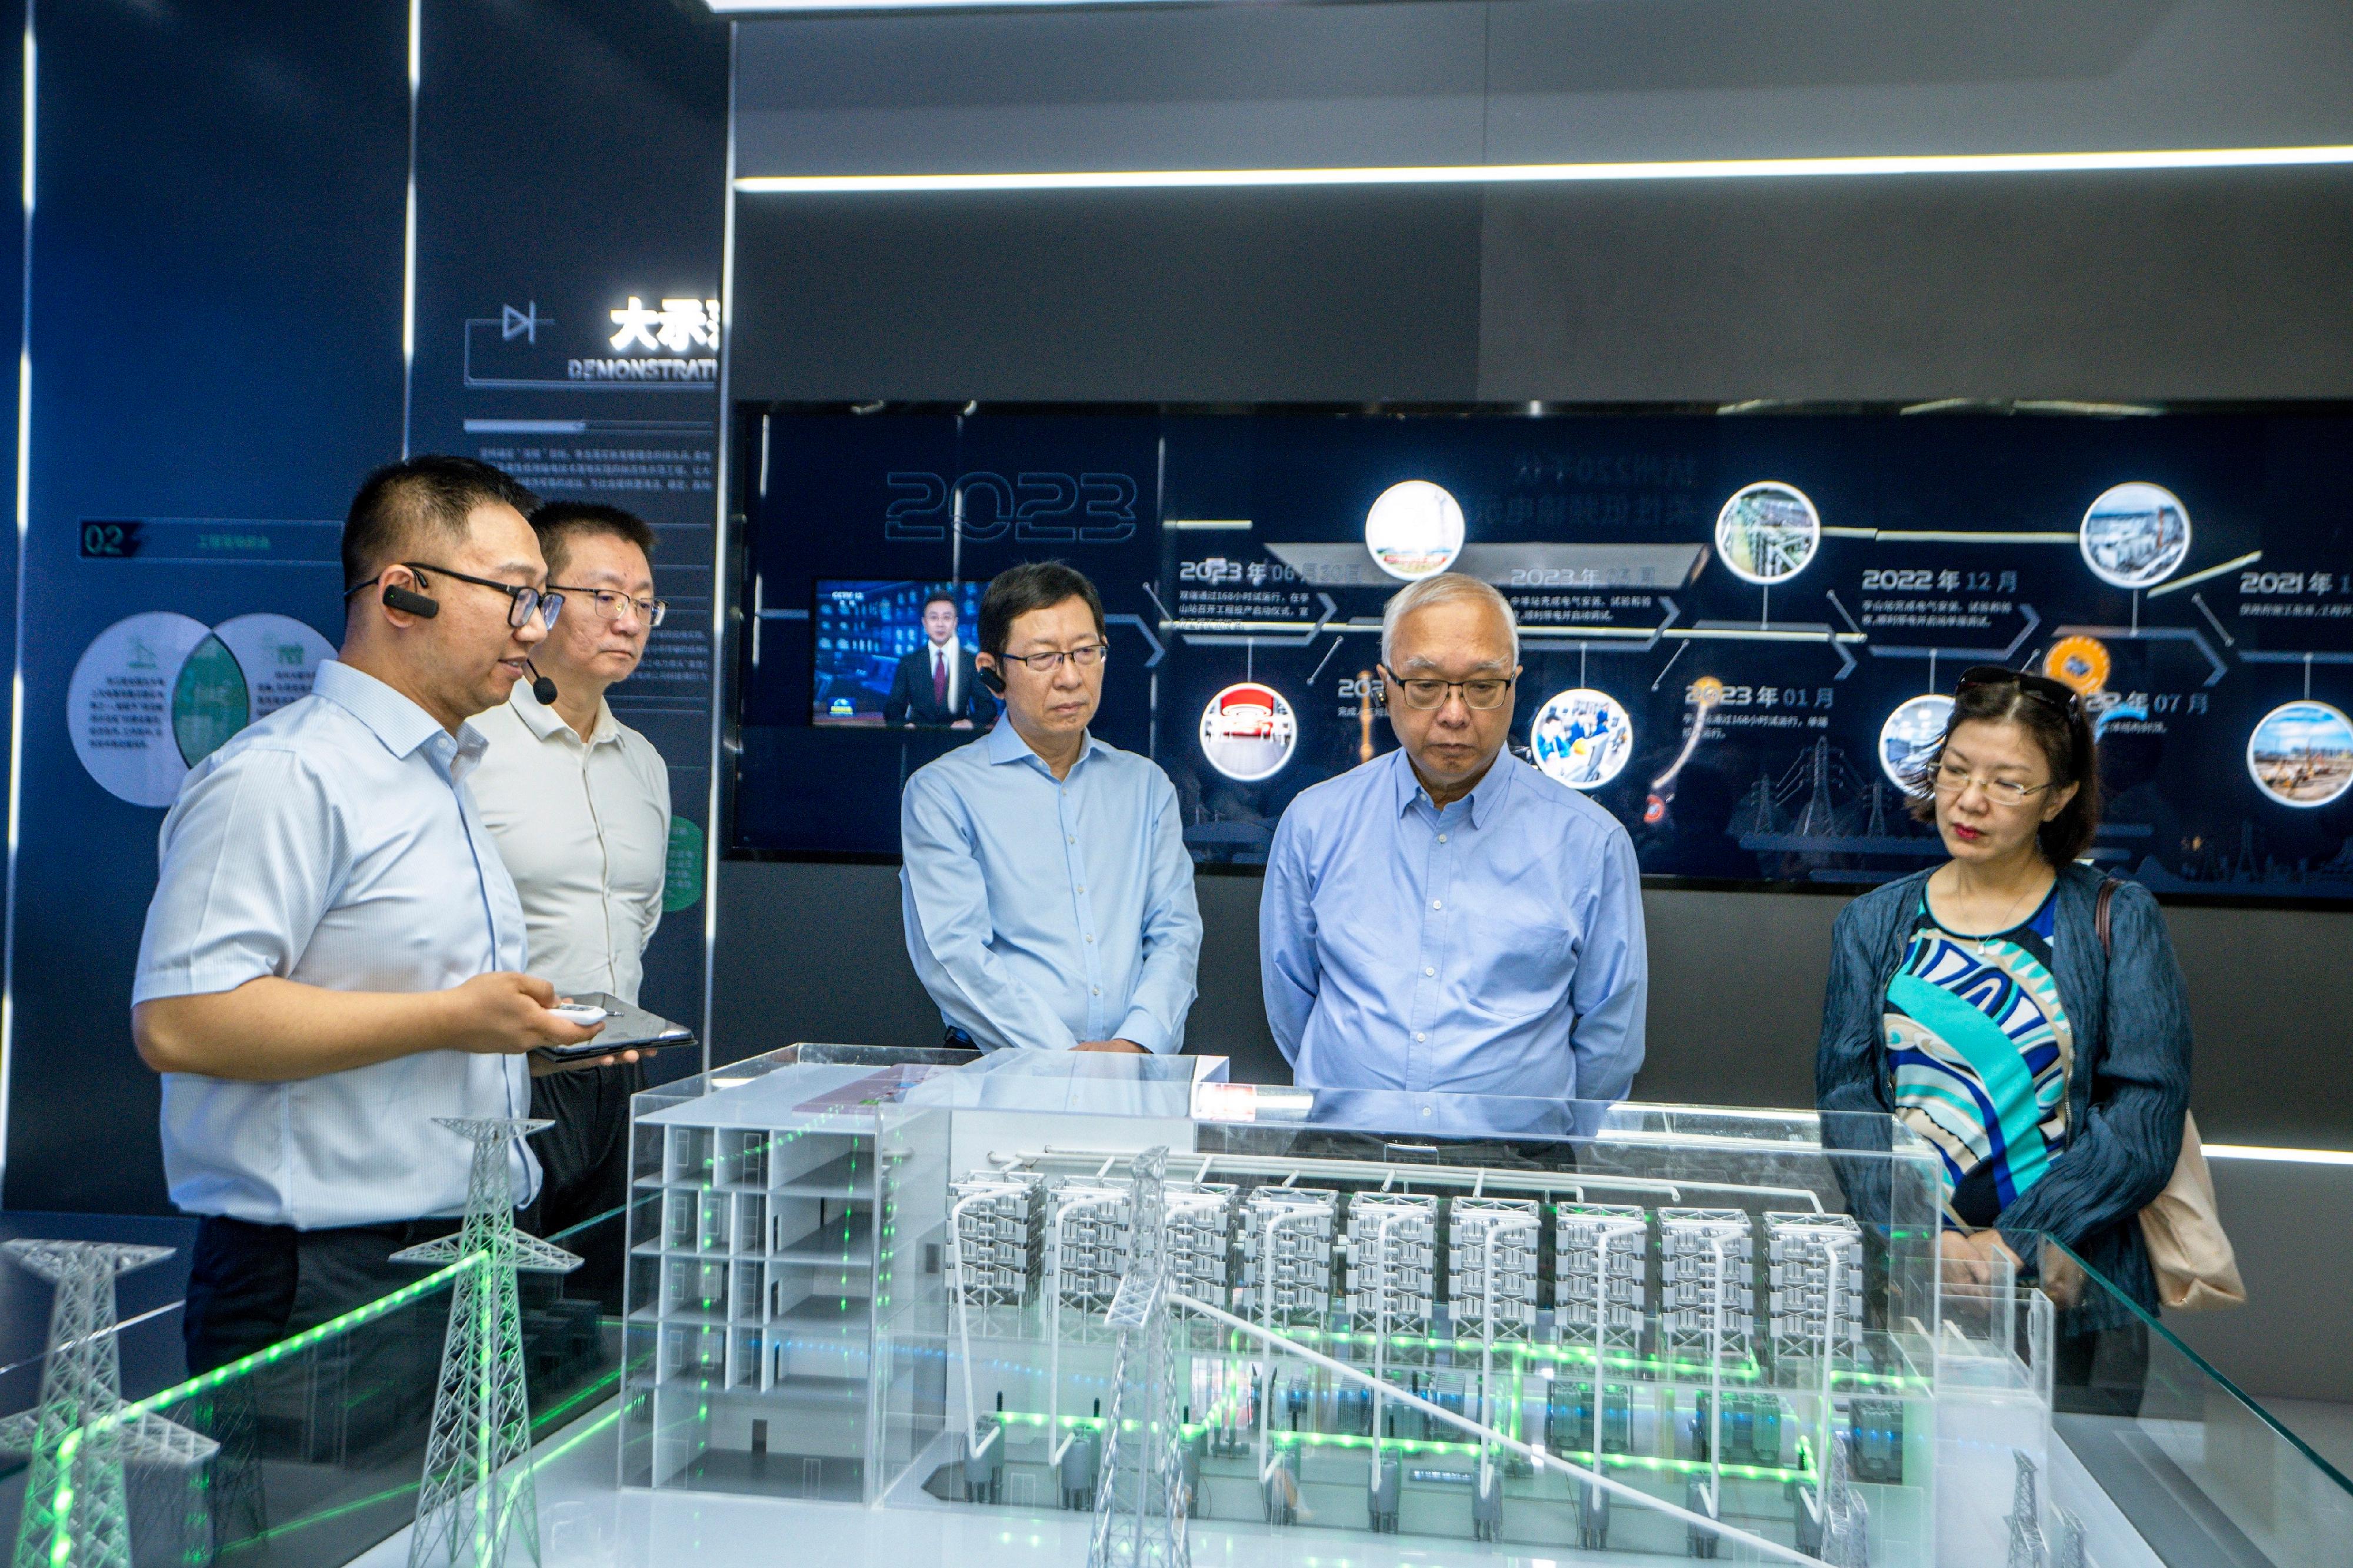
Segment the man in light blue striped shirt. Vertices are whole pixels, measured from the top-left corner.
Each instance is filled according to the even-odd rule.
[[[1182,1049],[1186,1017],[1194,998],[1201,928],[1174,787],[1156,763],[1093,738],[1087,729],[1100,703],[1107,644],[1101,600],[1085,576],[1056,563],[1014,567],[992,581],[980,607],[978,669],[1006,709],[989,733],[917,771],[902,794],[902,911],[910,959],[955,1040],[991,1050],[1010,1047],[1169,1053]]]
[[[1451,573],[1409,585],[1391,599],[1382,628],[1386,705],[1401,748],[1303,792],[1283,815],[1271,847],[1260,912],[1262,984],[1271,1030],[1302,1086],[1609,1100],[1624,1097],[1643,1058],[1647,969],[1638,862],[1627,832],[1607,811],[1505,752],[1519,668],[1517,633],[1508,603],[1487,583]]]

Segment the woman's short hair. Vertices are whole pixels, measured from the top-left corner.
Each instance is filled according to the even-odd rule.
[[[2061,867],[2080,858],[2091,847],[2101,817],[2102,803],[2096,741],[2080,699],[2063,707],[2050,697],[2013,682],[1988,681],[1959,686],[1944,732],[1908,776],[1911,795],[1907,808],[1915,820],[1933,825],[1936,818],[1935,782],[1952,733],[1965,722],[2014,722],[2028,731],[2043,755],[2054,787],[2078,786],[2064,808],[2037,829],[2038,845],[2051,864]]]
[[[1491,584],[1465,574],[1448,572],[1413,582],[1389,597],[1384,611],[1381,637],[1382,663],[1394,670],[1393,644],[1398,625],[1408,614],[1437,605],[1472,599],[1487,604],[1501,614],[1511,641],[1511,667],[1519,664],[1519,639],[1515,616],[1509,601]]]

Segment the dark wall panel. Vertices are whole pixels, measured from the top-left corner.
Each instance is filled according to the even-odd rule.
[[[387,0],[330,7],[259,0],[237,7],[41,6],[38,13],[37,192],[31,289],[33,390],[21,825],[15,951],[16,1006],[5,1197],[9,1207],[153,1212],[164,1205],[155,1081],[133,1053],[127,1015],[135,953],[155,874],[159,809],[132,805],[99,787],[76,756],[67,728],[66,694],[78,658],[100,629],[136,612],[173,610],[210,624],[259,610],[299,617],[331,636],[341,629],[333,568],[81,559],[82,518],[340,519],[357,475],[399,453],[402,246],[406,137],[406,7]]]
[[[1188,400],[1462,400],[1476,384],[1480,201],[1475,192],[1266,191],[743,197],[739,200],[733,390],[737,398],[858,398]]]
[[[1481,395],[1492,399],[1682,400],[2172,399],[2343,397],[2353,393],[2353,170],[2317,170],[1715,181],[1493,189],[1487,199],[1482,253]]]

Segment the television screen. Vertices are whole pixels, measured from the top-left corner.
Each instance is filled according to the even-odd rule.
[[[976,728],[994,721],[997,705],[974,671],[980,583],[823,580],[816,583],[812,597],[815,643],[811,723],[827,726]]]
[[[2115,414],[1620,411],[832,407],[776,406],[739,411],[744,630],[732,650],[729,839],[734,854],[894,856],[904,779],[991,722],[944,655],[976,647],[979,595],[994,574],[1022,560],[1060,559],[1088,574],[1104,597],[1109,649],[1095,735],[1155,759],[1176,786],[1188,847],[1203,865],[1261,864],[1281,814],[1299,792],[1394,748],[1378,672],[1383,605],[1405,584],[1450,569],[1492,583],[1514,607],[1522,644],[1510,745],[1533,765],[1619,816],[1651,876],[1764,884],[1865,885],[1935,863],[1941,843],[1908,809],[1920,761],[1941,732],[1959,672],[1986,662],[2046,673],[2074,689],[2100,736],[2107,807],[2092,860],[2162,891],[2237,898],[2353,900],[2353,518],[2342,506],[2353,420],[2331,406]]]

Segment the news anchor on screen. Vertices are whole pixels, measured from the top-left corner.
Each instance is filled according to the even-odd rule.
[[[929,595],[921,610],[925,643],[900,658],[884,708],[884,724],[971,729],[995,721],[997,706],[980,679],[975,655],[958,637],[958,603],[954,593],[943,588]]]
[[[1302,792],[1281,818],[1269,856],[1260,920],[1263,994],[1271,1034],[1302,1087],[1472,1093],[1553,1100],[1621,1100],[1643,1059],[1647,967],[1639,868],[1629,834],[1606,810],[1506,752],[1520,663],[1511,606],[1490,584],[1448,573],[1406,586],[1388,602],[1382,629],[1384,700],[1400,748]]]
[[[910,960],[944,1019],[950,1043],[979,1047],[1165,1053],[1179,1051],[1195,990],[1201,927],[1175,788],[1156,763],[1093,737],[1088,728],[1101,702],[1107,644],[1102,603],[1091,581],[1071,568],[1052,563],[1016,566],[991,581],[980,607],[980,674],[1004,698],[1005,713],[987,734],[918,770],[902,793],[902,910]]]

